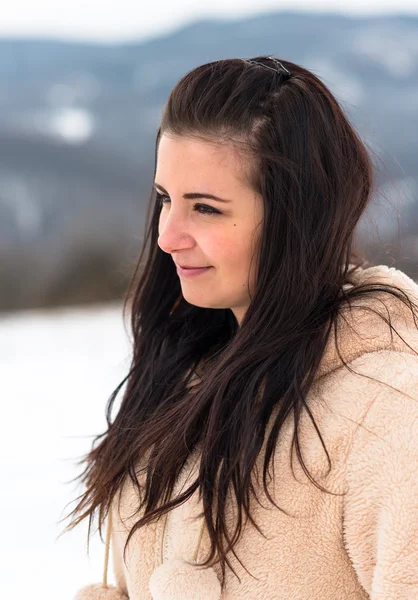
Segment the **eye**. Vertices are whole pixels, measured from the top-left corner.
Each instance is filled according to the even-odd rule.
[[[216,214],[222,214],[221,212],[214,208],[203,204],[197,203],[193,206],[194,210],[195,210],[201,214],[215,215]]]
[[[161,207],[164,203],[165,205],[165,200],[168,200],[169,202],[169,198],[167,195],[163,195],[158,192],[156,192],[157,201],[158,201]]]
[[[222,213],[218,210],[205,204],[197,203],[193,205],[193,209],[200,214],[207,215],[221,215]],[[167,195],[161,194],[157,190],[156,194],[161,208],[165,204],[169,203],[170,199]]]

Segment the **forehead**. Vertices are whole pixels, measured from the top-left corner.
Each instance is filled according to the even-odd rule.
[[[228,142],[203,140],[195,137],[173,136],[164,133],[160,139],[158,148],[155,180],[164,187],[179,184],[195,185],[216,187],[218,191],[222,187],[249,187],[246,169],[246,162],[234,144]]]

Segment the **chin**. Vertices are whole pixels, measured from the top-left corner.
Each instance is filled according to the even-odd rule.
[[[188,303],[197,307],[211,309],[220,309],[231,308],[220,302],[212,301],[205,299],[205,300],[194,297],[192,295],[188,295],[183,293],[183,297]]]

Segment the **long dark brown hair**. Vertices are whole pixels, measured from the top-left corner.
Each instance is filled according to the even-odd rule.
[[[388,292],[412,308],[409,298],[394,285],[354,285],[354,273],[369,261],[354,246],[354,231],[374,192],[374,170],[367,148],[322,80],[304,67],[282,59],[282,68],[269,57],[260,56],[251,59],[271,68],[237,59],[218,60],[193,69],[176,84],[165,105],[156,141],[155,164],[161,133],[234,143],[251,166],[248,172],[249,183],[263,198],[264,218],[257,256],[257,278],[250,304],[239,327],[231,309],[212,309],[191,305],[183,298],[173,259],[157,246],[160,205],[154,189],[151,193],[143,245],[124,305],[130,309],[134,353],[128,374],[110,397],[107,407],[107,431],[95,437],[91,451],[80,461],[86,467],[78,478],[85,486],[66,531],[89,516],[89,537],[96,512],[100,531],[113,499],[128,477],[142,496],[143,515],[130,531],[125,549],[135,530],[155,520],[199,490],[212,548],[203,566],[221,561],[223,584],[226,564],[231,566],[227,556],[241,535],[244,514],[251,519],[250,502],[255,493],[252,473],[274,407],[279,408],[267,442],[262,483],[268,498],[275,504],[266,486],[269,466],[284,420],[293,415],[295,427],[292,445],[307,476],[318,488],[302,460],[297,427],[302,410],[310,411],[305,399],[322,359],[333,326],[337,336],[337,317],[342,305],[354,298],[379,291]],[[200,470],[195,481],[176,498],[172,498],[173,487],[183,465],[197,444],[201,444]],[[239,511],[234,533],[230,535],[224,515],[230,489]],[[126,384],[118,412],[112,417],[114,400]],[[201,379],[191,394],[187,384],[197,371]],[[138,464],[146,475],[144,486],[138,484]],[[346,282],[355,286],[344,292]],[[318,430],[329,464],[329,456]]]

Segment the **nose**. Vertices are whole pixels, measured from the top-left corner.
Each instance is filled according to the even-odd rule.
[[[186,221],[181,215],[177,214],[171,209],[169,213],[166,214],[160,213],[159,229],[158,227],[159,234],[157,242],[159,246],[164,252],[172,254],[180,250],[189,249],[195,245],[195,241],[188,230]]]

